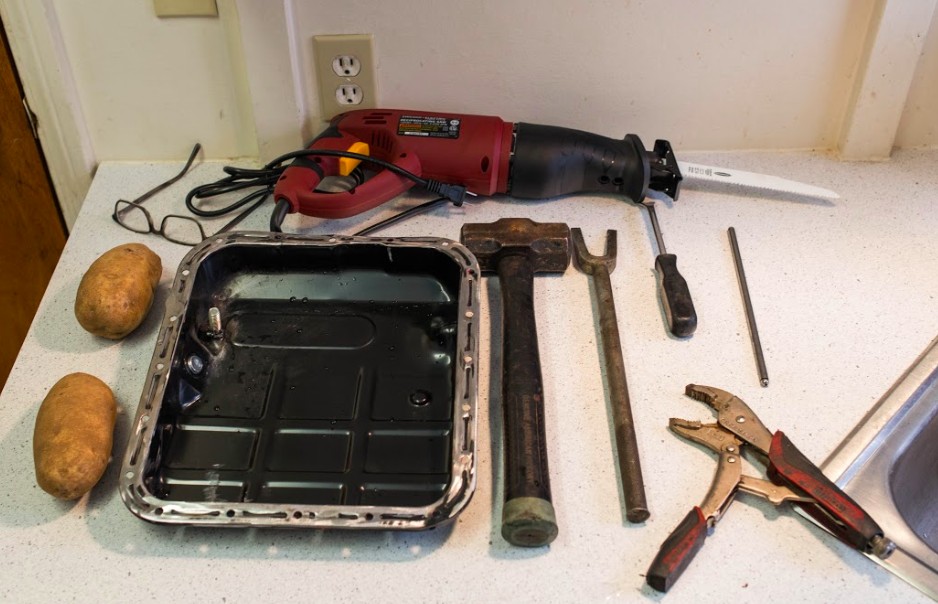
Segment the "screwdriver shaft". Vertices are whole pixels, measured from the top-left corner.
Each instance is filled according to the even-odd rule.
[[[655,211],[654,203],[646,200],[643,204],[648,211],[652,226],[655,238],[656,238],[659,254],[667,254],[661,231]]]

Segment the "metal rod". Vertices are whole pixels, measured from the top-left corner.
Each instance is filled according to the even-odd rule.
[[[741,293],[743,298],[753,348],[758,368],[761,386],[768,387],[769,381],[764,356],[754,314],[744,270],[740,254],[735,229],[729,226],[728,233],[731,246]]]
[[[627,519],[633,523],[645,522],[650,515],[647,503],[625,371],[609,272],[605,267],[598,267],[593,276],[593,282],[600,310],[600,328],[612,406],[618,459],[626,508]]]

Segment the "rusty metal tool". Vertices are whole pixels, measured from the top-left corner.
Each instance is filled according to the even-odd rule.
[[[742,262],[735,230],[732,226],[728,228],[728,234],[734,259],[738,281],[745,308],[746,315],[760,379],[760,384],[764,387],[770,385],[763,351],[757,327],[744,269]]]
[[[660,227],[658,221],[653,200],[646,198],[642,203],[648,212],[658,248],[658,254],[655,260],[655,268],[658,280],[659,293],[668,324],[669,331],[676,337],[689,337],[695,332],[698,320],[696,312],[687,283],[677,268],[677,255],[667,253]]]
[[[580,228],[572,228],[571,233],[575,261],[581,271],[591,276],[598,303],[600,335],[602,341],[614,423],[617,452],[627,519],[634,523],[644,522],[650,516],[646,499],[626,377],[610,275],[616,265],[617,239],[615,230],[607,230],[605,252],[603,256],[595,256],[589,253]]]
[[[556,537],[558,530],[551,497],[546,442],[542,380],[533,299],[533,281],[535,273],[564,272],[569,264],[569,227],[561,223],[538,223],[523,218],[505,218],[492,223],[464,224],[461,231],[461,241],[476,257],[482,271],[498,273],[502,302],[503,365],[502,376],[502,405],[504,410],[505,470],[505,499],[502,518],[502,535],[510,544],[531,547],[547,545]]]
[[[684,391],[687,395],[712,407],[718,414],[718,422],[711,424],[672,418],[668,426],[680,436],[708,447],[720,455],[714,480],[702,504],[693,508],[664,542],[646,575],[646,581],[654,589],[665,592],[672,586],[702,546],[708,533],[720,519],[738,491],[759,495],[778,505],[788,500],[800,506],[830,533],[857,550],[885,559],[895,550],[895,544],[885,536],[878,524],[852,499],[824,475],[819,468],[804,456],[781,431],[771,433],[748,406],[735,395],[714,387],[689,384]],[[767,475],[772,481],[741,475],[741,454],[746,449],[757,451],[767,459]]]

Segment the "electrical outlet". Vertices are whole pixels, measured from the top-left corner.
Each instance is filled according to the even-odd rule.
[[[333,71],[337,76],[344,77],[353,77],[358,76],[361,71],[361,61],[355,56],[341,55],[334,58],[332,64]]]
[[[318,84],[322,119],[329,119],[337,114],[352,108],[375,108],[377,103],[376,95],[377,91],[373,47],[373,36],[369,34],[356,34],[352,35],[326,35],[313,37],[314,60]]]
[[[341,105],[361,105],[363,101],[363,91],[359,86],[352,84],[343,84],[338,87],[335,93],[337,102]]]

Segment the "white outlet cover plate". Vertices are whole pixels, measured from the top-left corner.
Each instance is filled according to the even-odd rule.
[[[377,93],[373,41],[372,34],[345,34],[343,35],[319,35],[313,37],[313,60],[320,104],[320,119],[327,120],[350,109],[369,109],[377,107]],[[357,90],[352,96],[353,102],[345,102],[350,96],[343,86],[356,86]],[[351,60],[347,75],[344,64]]]

